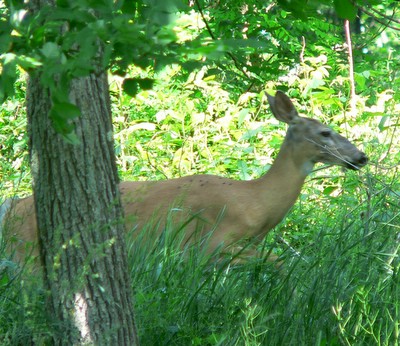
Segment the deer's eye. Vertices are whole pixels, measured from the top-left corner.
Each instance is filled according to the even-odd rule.
[[[331,136],[331,131],[327,130],[324,130],[320,132],[321,136],[327,138]]]

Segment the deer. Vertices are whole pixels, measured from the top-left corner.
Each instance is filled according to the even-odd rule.
[[[280,223],[298,198],[306,178],[312,171],[316,163],[322,163],[341,166],[351,170],[358,170],[368,163],[368,157],[347,139],[319,121],[312,118],[300,116],[290,98],[283,91],[277,91],[275,96],[266,95],[273,115],[281,122],[288,124],[288,128],[278,154],[269,170],[262,176],[256,179],[244,181],[214,175],[202,174],[157,181],[125,181],[120,183],[119,188],[125,216],[125,228],[127,233],[136,233],[152,220],[155,234],[159,235],[163,230],[168,217],[175,223],[183,222],[191,217],[197,221],[187,223],[184,229],[186,242],[191,242],[194,231],[203,236],[208,234],[207,251],[211,252],[220,247],[227,248],[245,240],[262,240],[268,232]],[[24,258],[26,250],[24,243],[38,244],[38,233],[33,196],[4,203],[2,212],[3,218],[2,225],[10,224],[8,232],[22,243],[15,247],[17,258]],[[37,245],[32,252],[32,256],[38,256]]]

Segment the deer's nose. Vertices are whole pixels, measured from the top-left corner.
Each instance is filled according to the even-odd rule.
[[[365,153],[361,153],[361,154],[358,160],[357,164],[361,166],[363,166],[367,164],[369,159],[368,158]]]
[[[359,153],[354,153],[352,157],[347,159],[346,164],[345,166],[350,169],[353,170],[357,170],[366,165],[368,161],[368,158],[365,153],[361,152],[357,152]]]

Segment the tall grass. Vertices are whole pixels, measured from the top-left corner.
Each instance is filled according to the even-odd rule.
[[[283,264],[279,269],[264,260],[255,259],[243,264],[234,264],[226,260],[215,262],[215,255],[209,256],[196,245],[181,251],[178,242],[161,242],[148,244],[131,243],[130,258],[141,338],[143,345],[375,345],[394,345],[398,341],[400,320],[399,243],[398,234],[399,202],[391,185],[371,196],[356,208],[342,208],[334,220],[324,223],[319,209],[308,217],[317,217],[320,221],[309,235],[308,241],[295,253],[289,247],[281,253]],[[267,247],[275,246],[270,238]]]
[[[337,203],[334,216],[324,219],[325,210],[309,209],[299,227],[305,227],[308,219],[311,225],[307,237],[297,243],[288,236],[285,242],[276,241],[286,237],[279,235],[279,228],[268,236],[264,244],[264,252],[277,251],[283,264],[279,267],[263,259],[254,259],[238,264],[230,260],[229,256],[206,252],[201,240],[193,245],[182,246],[185,224],[178,227],[169,223],[160,237],[153,238],[150,231],[156,224],[143,229],[135,239],[128,239],[129,259],[136,309],[136,317],[142,345],[379,345],[395,345],[399,337],[400,311],[399,210],[398,185],[394,179],[389,182],[367,180],[366,194],[356,206],[352,195],[342,195]],[[12,261],[7,260],[3,250],[0,278],[0,345],[42,345],[48,342],[48,322],[44,304],[44,295],[37,278],[25,272],[20,276]],[[295,219],[306,211],[298,204],[282,229],[287,229]]]

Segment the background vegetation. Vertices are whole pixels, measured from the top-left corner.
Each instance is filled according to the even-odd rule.
[[[144,66],[126,65],[123,75],[133,81],[130,85],[117,73],[110,74],[110,80],[118,164],[122,180],[153,180],[200,173],[211,173],[239,179],[257,178],[271,166],[286,129],[271,117],[262,91],[286,90],[303,114],[321,119],[354,141],[370,158],[370,164],[360,172],[345,172],[335,167],[315,172],[308,180],[298,202],[286,219],[266,238],[264,250],[280,254],[284,264],[280,269],[260,259],[238,266],[227,261],[211,266],[207,257],[198,246],[179,250],[179,238],[164,237],[155,243],[130,242],[130,262],[135,291],[137,319],[142,345],[395,345],[399,337],[400,317],[399,247],[400,215],[399,139],[400,83],[397,75],[400,67],[398,5],[396,1],[360,2],[356,11],[361,21],[354,21],[352,30],[354,75],[350,74],[342,20],[329,1],[313,2],[308,6],[293,7],[290,2],[198,2],[188,11],[178,13],[168,25],[168,36],[172,32],[181,50],[170,64],[167,58],[156,57]],[[6,345],[46,344],[47,340],[47,317],[43,307],[43,293],[35,276],[20,270],[4,250],[1,259],[0,292],[0,343]],[[20,70],[14,93],[3,104],[0,117],[0,180],[1,198],[30,194],[30,182],[24,101],[25,95],[25,74]],[[153,88],[134,82],[141,80],[154,82]],[[351,96],[351,79],[355,81],[356,97]]]

